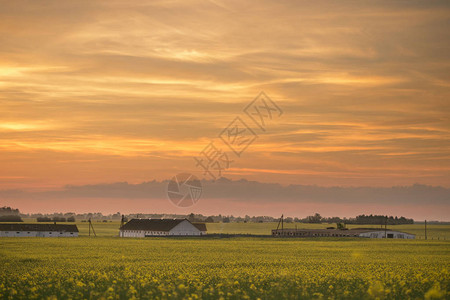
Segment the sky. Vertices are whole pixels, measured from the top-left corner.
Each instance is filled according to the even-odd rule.
[[[348,217],[364,211],[448,220],[450,212],[450,4],[446,1],[339,1],[189,1],[0,1],[0,205],[11,205],[25,212],[80,211],[130,211],[219,214],[223,211],[237,215],[277,214],[285,209],[301,216],[314,209],[328,216],[336,212]],[[110,194],[71,196],[66,193],[55,199],[48,195],[75,186],[114,186],[115,182],[133,185],[156,181],[163,190],[167,180],[179,173],[187,172],[207,181],[213,180],[193,159],[203,155],[211,143],[227,155],[229,164],[220,175],[248,186],[229,197],[205,191],[203,198],[193,207],[183,209],[172,205],[160,190],[139,202],[126,193],[119,199]],[[316,186],[327,191],[327,196],[306,196],[299,192],[297,200],[259,194],[260,203],[249,200],[250,182],[271,186]],[[279,108],[263,129],[244,110],[263,91],[268,104]],[[230,138],[230,129],[241,120],[255,138],[238,156],[219,136]],[[419,187],[439,190],[437,199],[422,192],[422,200],[408,202],[392,191],[391,187]],[[354,190],[366,188],[358,203],[333,201],[333,187]],[[375,200],[379,188],[389,194],[390,201]]]

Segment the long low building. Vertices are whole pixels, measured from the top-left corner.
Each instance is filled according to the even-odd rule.
[[[356,228],[354,229],[343,230],[341,229],[276,229],[272,230],[272,235],[279,237],[355,237],[378,238],[383,238],[406,239],[415,239],[415,235],[403,232],[397,231],[388,230],[372,228]]]
[[[0,224],[0,237],[78,237],[79,230],[76,225],[56,224],[36,224],[18,223],[8,224],[2,223],[4,224]]]
[[[207,231],[205,223],[192,223],[186,219],[133,219],[120,227],[119,237],[143,237],[166,236],[198,236],[205,235]]]

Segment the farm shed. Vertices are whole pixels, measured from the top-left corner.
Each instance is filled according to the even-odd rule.
[[[207,230],[206,225],[205,223],[192,223],[195,227],[201,231],[201,235],[203,235],[207,234]]]
[[[186,219],[133,219],[120,227],[119,237],[141,237],[164,236],[200,236],[206,234],[206,225],[203,223],[192,223]]]
[[[343,230],[339,229],[276,229],[272,230],[272,235],[282,237],[355,237],[378,238],[384,238],[407,239],[414,239],[416,235],[398,231],[387,230],[372,228],[356,228],[354,229]]]
[[[0,237],[78,237],[79,230],[76,225],[50,224],[0,224]]]

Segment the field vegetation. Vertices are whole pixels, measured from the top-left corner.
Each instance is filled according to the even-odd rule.
[[[347,238],[326,238],[296,239],[245,237],[233,238],[153,238],[137,239],[116,237],[118,223],[94,223],[98,237],[87,237],[87,223],[80,223],[81,238],[0,238],[0,299],[222,299],[419,299],[448,299],[450,295],[450,240],[382,240]],[[274,224],[241,223],[254,233],[267,234]],[[232,224],[215,224],[207,228],[216,232],[239,232],[243,229]]]

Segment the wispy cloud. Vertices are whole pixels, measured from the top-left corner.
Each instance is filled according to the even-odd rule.
[[[399,3],[390,1],[364,2],[282,2],[191,1],[154,1],[147,3],[124,1],[30,2],[4,2],[0,11],[0,178],[15,178],[14,182],[1,180],[0,187],[39,187],[70,183],[78,184],[121,181],[139,182],[153,177],[161,181],[180,171],[200,172],[193,165],[192,155],[201,150],[262,90],[279,103],[285,112],[282,120],[250,147],[244,158],[234,165],[228,175],[235,178],[244,174],[252,180],[325,185],[360,185],[389,186],[393,184],[409,185],[417,182],[448,187],[450,170],[450,93],[448,21],[450,7],[447,1]]]

